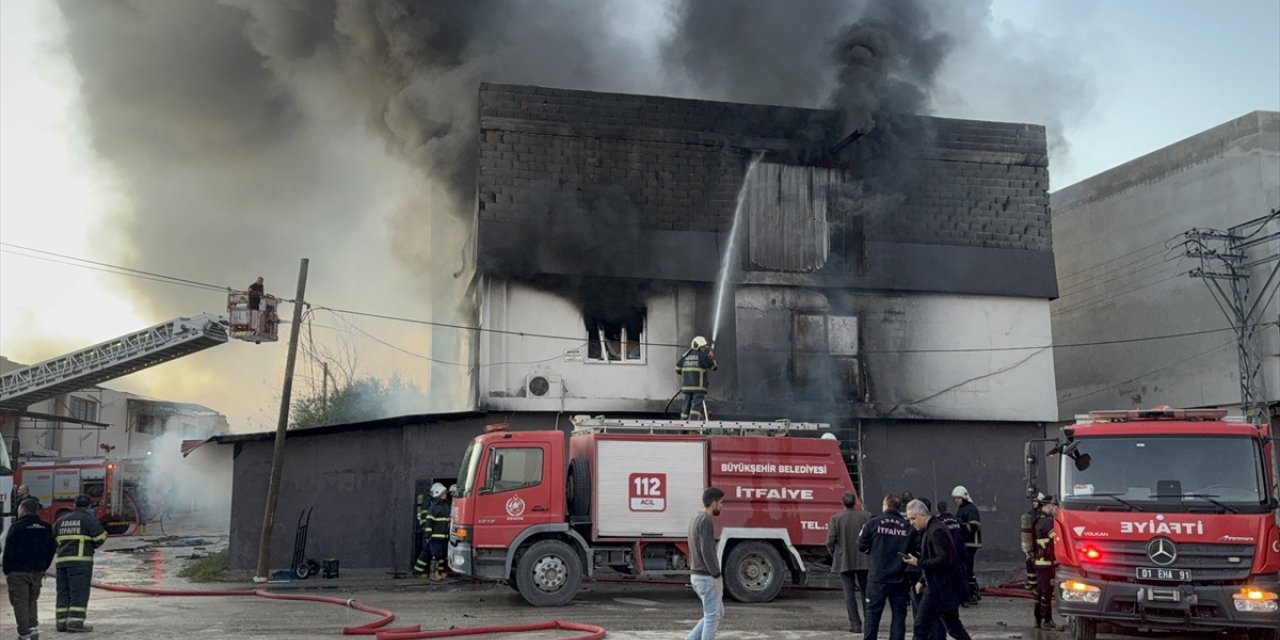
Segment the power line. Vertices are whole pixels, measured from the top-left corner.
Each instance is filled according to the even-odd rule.
[[[15,249],[58,258],[124,272],[118,275],[132,275],[146,279],[225,292],[231,288],[174,276],[170,276],[153,272],[101,262],[5,242],[0,242],[0,246],[10,248],[6,252],[18,255],[25,255],[11,250]],[[40,259],[39,256],[26,255],[29,257]],[[71,264],[65,262],[61,264]]]
[[[1199,358],[1236,343],[1234,339],[1233,340],[1223,343],[1209,349],[1187,357],[1166,365],[1112,385],[1081,395],[1068,398],[1061,398],[1060,401],[1074,401],[1093,396],[1127,384],[1129,384],[1179,365]]]
[[[1190,271],[1183,271],[1179,270],[1161,279],[1142,284],[1132,288],[1093,298],[1065,309],[1056,310],[1052,312],[1052,316],[1062,316],[1115,298],[1124,295],[1142,290],[1182,276],[1189,275]]]
[[[1179,338],[1235,330],[1232,326],[1223,328],[1164,335],[1058,345],[1035,345],[1008,347],[990,347],[927,349],[869,350],[865,353],[963,353],[1017,351],[1051,348],[1060,349],[1121,344]],[[340,314],[344,314],[435,327],[521,337],[565,341],[585,345],[582,336],[571,336],[473,326],[323,306],[313,306],[311,311],[326,310],[342,319]],[[89,268],[93,265],[128,272],[119,274],[186,286],[194,286],[223,292],[231,288],[188,279],[74,257],[67,255],[1,242],[2,246],[75,261],[67,265]],[[439,364],[457,366],[477,366],[470,364],[441,360],[409,351],[370,334],[344,318],[343,323],[370,339],[411,356]],[[1072,312],[1099,302],[1180,276],[1186,272],[1177,272],[1168,277],[1136,288],[1086,302],[1054,314],[1058,315]],[[501,364],[534,364],[559,359],[563,354],[537,361],[488,363],[480,366],[495,366]],[[682,344],[651,342],[638,342],[643,346],[683,348]],[[39,256],[26,256],[38,259],[49,259]],[[1272,322],[1256,325],[1276,324]]]
[[[1081,282],[1076,287],[1065,287],[1059,291],[1059,300],[1078,295],[1090,290],[1121,280],[1134,277],[1142,272],[1168,265],[1169,259],[1151,262],[1142,266],[1135,266],[1143,261],[1131,262],[1116,268],[1117,273],[1111,271],[1100,274],[1093,279]],[[1153,255],[1146,258],[1157,257]],[[1102,277],[1107,274],[1110,277]]]
[[[1168,243],[1178,236],[1172,236],[1164,240],[1159,240],[1149,245],[1129,252],[1123,253],[1111,259],[1083,268],[1071,273],[1058,278],[1059,282],[1125,258],[1129,256],[1137,254],[1162,245],[1168,248]]]
[[[1162,335],[1086,342],[1077,343],[1003,347],[940,349],[867,350],[863,353],[885,354],[890,353],[958,353],[981,352],[1021,351],[1051,348],[1056,350],[1063,349],[1115,345],[1173,339],[1231,331],[1236,331],[1236,327],[1224,327],[1216,329],[1210,329]],[[1280,320],[1253,325],[1257,327],[1280,324]]]

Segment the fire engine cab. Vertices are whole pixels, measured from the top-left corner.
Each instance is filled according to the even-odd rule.
[[[571,600],[583,579],[610,570],[624,574],[665,577],[688,575],[688,522],[702,507],[701,494],[710,485],[725,492],[722,512],[714,521],[726,592],[740,602],[768,602],[778,594],[785,580],[802,584],[809,560],[824,558],[828,521],[843,508],[842,495],[854,489],[837,441],[815,436],[829,425],[819,423],[639,420],[577,416],[567,444],[563,430],[508,431],[498,425],[474,439],[464,454],[453,509],[448,559],[452,571],[507,582],[535,606],[559,606]]]
[[[1039,465],[1047,457],[1059,457],[1059,505],[1054,524],[1058,567],[1057,606],[1068,617],[1072,639],[1094,640],[1100,626],[1172,632],[1246,630],[1252,640],[1275,640],[1280,637],[1280,505],[1276,484],[1276,453],[1269,427],[1226,418],[1226,410],[1179,410],[1162,407],[1154,410],[1093,412],[1064,428],[1059,439],[1029,442],[1026,457],[1029,495],[1035,495]]]

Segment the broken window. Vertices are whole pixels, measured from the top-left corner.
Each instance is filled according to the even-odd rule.
[[[864,396],[859,357],[858,321],[856,316],[804,313],[796,313],[794,319],[794,377],[797,389],[806,397],[823,400],[850,401],[864,401]]]
[[[646,311],[644,307],[632,307],[620,309],[597,310],[583,314],[588,337],[587,360],[601,362],[642,362],[644,353],[643,345]]]

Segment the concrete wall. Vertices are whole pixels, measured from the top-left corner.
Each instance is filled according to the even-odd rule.
[[[748,286],[737,288],[735,299],[739,398],[767,397],[780,403],[790,399],[845,401],[864,398],[878,416],[973,421],[1050,421],[1056,418],[1053,362],[1050,350],[1049,302],[1035,299],[926,294],[904,295],[780,287]],[[857,359],[835,358],[816,365],[825,368],[817,383],[802,382],[805,356],[799,348],[797,317],[802,314],[855,318]],[[854,374],[838,370],[842,367],[861,367],[861,389],[843,387],[841,382]]]
[[[307,551],[310,558],[338,557],[344,567],[392,567],[407,571],[413,559],[415,488],[439,479],[454,480],[466,445],[489,423],[503,419],[514,429],[570,429],[567,416],[558,421],[555,413],[506,413],[460,417],[391,419],[363,425],[289,432],[277,518],[273,531],[270,567],[284,569],[290,561],[299,510],[314,506]],[[863,420],[862,425],[862,493],[873,508],[884,493],[910,490],[919,496],[948,495],[954,484],[965,484],[982,511],[987,541],[986,558],[1007,559],[1017,554],[1017,517],[1024,510],[1022,457],[1023,443],[1045,433],[1041,424],[988,421],[933,421]],[[229,437],[211,453],[234,452],[234,479],[229,550],[232,569],[252,569],[255,565],[271,457],[271,433]]]
[[[588,341],[598,338],[587,333],[581,308],[560,296],[519,283],[495,278],[485,280],[481,295],[482,326],[489,329],[555,336],[582,336],[580,341],[492,332],[480,333],[480,361],[488,364],[480,369],[480,408],[488,410],[555,411],[623,411],[660,410],[679,387],[673,366],[693,336],[704,330],[696,322],[696,291],[691,287],[677,287],[666,293],[651,293],[639,300],[646,307],[646,324],[639,360],[602,360],[589,357]],[[525,384],[529,376],[546,376],[553,384],[551,392],[539,398],[526,393]]]
[[[903,421],[862,421],[864,498],[877,512],[884,494],[910,491],[918,497],[948,500],[953,486],[964,485],[982,514],[984,547],[977,562],[1019,560],[1023,557],[1019,545],[1019,516],[1031,507],[1024,493],[1023,447],[1026,442],[1044,436],[1045,430],[1041,425],[1024,423]],[[948,507],[955,513],[953,501]]]
[[[1231,326],[1211,296],[1206,281],[1185,275],[1200,260],[1183,259],[1181,234],[1194,227],[1223,229],[1259,217],[1280,206],[1280,112],[1254,112],[1051,194],[1060,297],[1052,303],[1055,360],[1061,418],[1095,409],[1145,407],[1163,404],[1190,407],[1238,405],[1240,398],[1237,357],[1231,332],[1225,331],[1158,341],[1087,347],[1068,347],[1064,345],[1212,330]],[[1273,325],[1260,332],[1268,399],[1280,401],[1280,329]],[[1253,258],[1280,255],[1280,239],[1252,248]],[[1250,290],[1259,291],[1274,263],[1253,269]],[[1262,314],[1264,322],[1280,319],[1280,298],[1273,298]],[[1274,221],[1268,232],[1280,231],[1280,221]]]
[[[489,423],[505,419],[515,428],[555,428],[555,415],[522,414],[490,418],[478,417],[432,421],[377,421],[391,425],[370,425],[335,431],[329,428],[289,432],[286,442],[286,456],[270,553],[272,570],[289,567],[299,512],[313,507],[307,551],[312,558],[338,557],[343,567],[396,567],[408,572],[413,562],[415,521],[415,488],[418,482],[455,478],[467,444]],[[273,442],[269,433],[249,437],[230,437],[219,447],[234,449],[234,479],[229,547],[229,565],[236,570],[255,568],[270,469]]]

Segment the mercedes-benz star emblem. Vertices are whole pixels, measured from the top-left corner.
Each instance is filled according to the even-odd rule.
[[[1174,542],[1167,538],[1154,538],[1147,544],[1147,557],[1155,564],[1161,566],[1168,566],[1174,563],[1177,558],[1177,548]]]

